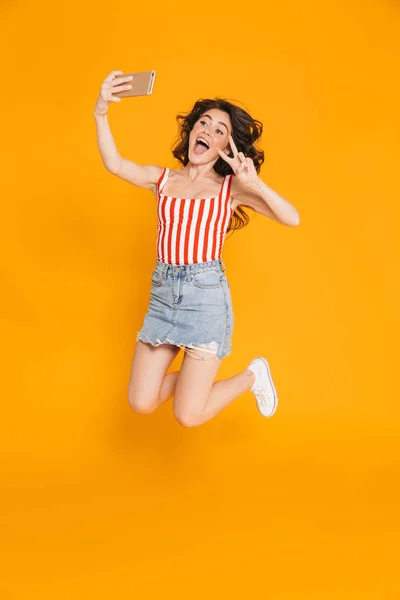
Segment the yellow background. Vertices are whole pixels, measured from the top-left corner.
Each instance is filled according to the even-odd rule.
[[[2,347],[0,599],[131,599],[264,598],[269,600],[398,599],[399,507],[399,166],[398,1],[384,0],[181,3],[88,2],[34,3],[2,2],[1,146],[1,305]],[[300,228],[286,228],[252,212],[250,226],[228,239],[223,250],[235,309],[234,353],[224,361],[218,378],[232,376],[260,353],[269,359],[281,404],[272,420],[260,418],[251,392],[244,394],[213,421],[197,429],[184,429],[174,421],[170,402],[149,418],[136,415],[127,407],[127,384],[136,335],[147,307],[156,236],[155,198],[106,173],[97,146],[93,111],[101,83],[111,70],[137,71],[156,69],[155,93],[149,98],[127,99],[110,107],[110,123],[120,154],[142,164],[175,165],[169,150],[176,133],[175,114],[189,110],[196,98],[218,95],[240,101],[265,125],[263,180],[295,205],[301,216]]]

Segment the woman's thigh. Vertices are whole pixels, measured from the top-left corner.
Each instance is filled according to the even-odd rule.
[[[129,402],[132,408],[137,412],[147,413],[152,411],[157,400],[163,380],[168,369],[179,352],[180,348],[169,344],[164,344],[155,347],[149,344],[137,340],[132,362],[128,392]]]
[[[209,357],[204,360],[199,360],[200,354],[196,357],[186,353],[185,354],[176,384],[174,396],[174,413],[177,420],[183,424],[188,424],[196,420],[196,416],[204,410],[211,392],[216,377],[223,359],[214,356],[213,358]]]

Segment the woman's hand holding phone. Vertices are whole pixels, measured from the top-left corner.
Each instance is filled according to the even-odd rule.
[[[113,96],[114,93],[120,92],[128,90],[133,86],[128,83],[132,80],[132,76],[120,77],[116,78],[117,75],[122,75],[123,71],[112,71],[105,79],[102,84],[99,96],[94,111],[96,116],[105,115],[108,111],[108,107],[111,101],[120,102],[120,98]]]

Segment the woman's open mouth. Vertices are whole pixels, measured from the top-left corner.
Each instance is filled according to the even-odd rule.
[[[204,139],[204,138],[200,137],[196,139],[196,142],[194,146],[193,151],[195,154],[200,155],[206,152],[209,148],[208,142]]]

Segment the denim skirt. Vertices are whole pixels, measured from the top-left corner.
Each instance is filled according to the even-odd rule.
[[[211,349],[215,356],[222,358],[230,354],[232,350],[232,337],[234,320],[229,282],[226,276],[224,263],[220,260],[176,266],[157,261],[151,277],[150,303],[141,329],[137,336],[137,340],[156,346],[163,344],[171,344],[184,349],[202,347]]]

